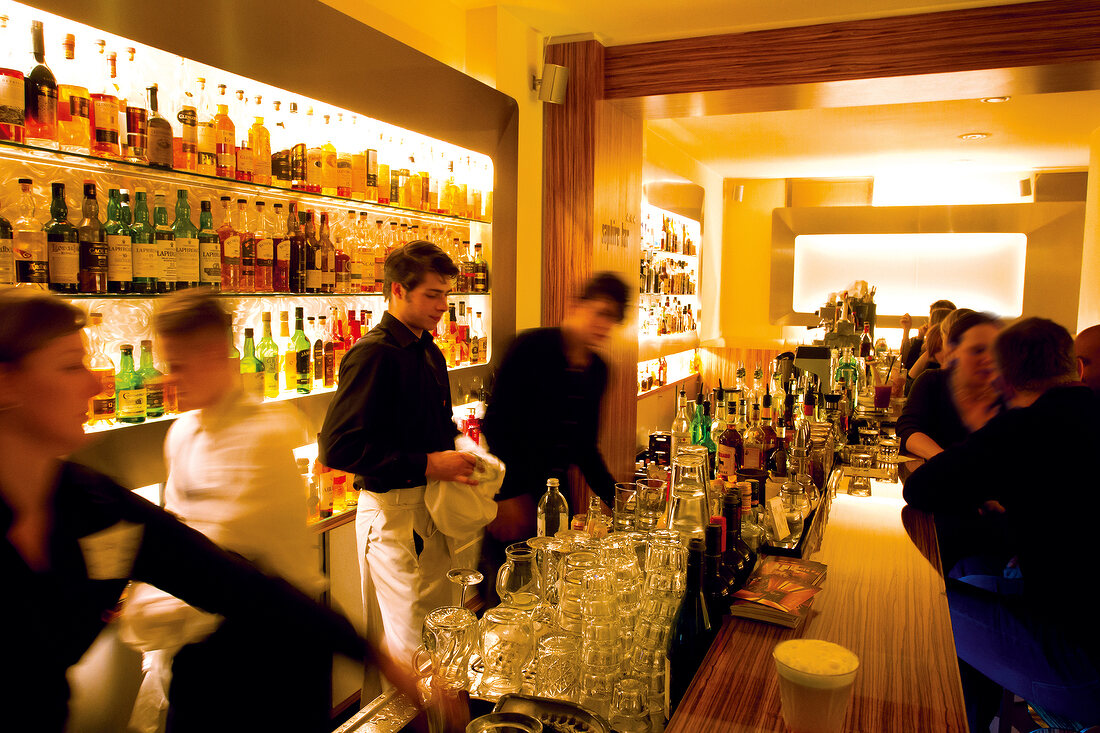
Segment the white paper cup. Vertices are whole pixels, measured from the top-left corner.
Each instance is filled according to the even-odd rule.
[[[794,733],[841,733],[854,679],[859,666],[859,659],[853,652],[839,645],[822,640],[810,639],[792,639],[778,643],[772,652],[778,675],[783,719]]]

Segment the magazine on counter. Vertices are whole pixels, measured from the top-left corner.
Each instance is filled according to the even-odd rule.
[[[827,566],[823,563],[782,556],[767,556],[759,564],[743,588],[734,593],[730,612],[732,616],[757,620],[793,628],[797,627],[809,614],[814,597],[821,589],[826,576]]]

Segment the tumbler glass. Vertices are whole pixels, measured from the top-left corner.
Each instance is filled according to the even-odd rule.
[[[469,658],[477,642],[478,623],[474,614],[466,608],[450,606],[433,609],[426,615],[423,623],[422,636],[423,647],[431,657],[433,684],[441,688],[462,689],[467,688]]]
[[[648,709],[648,685],[640,679],[627,677],[622,679],[617,683],[613,692],[610,717],[610,722],[613,729],[619,733],[649,733],[651,727]]]
[[[580,640],[576,635],[561,633],[553,633],[545,636],[538,641],[535,677],[535,695],[565,700],[575,701],[577,697],[580,669]]]
[[[492,696],[519,692],[522,681],[522,671],[533,653],[533,636],[530,617],[521,610],[504,606],[500,606],[486,611],[480,623],[481,638],[480,649],[484,670],[482,681],[482,689]]]
[[[636,482],[636,526],[639,531],[650,532],[658,528],[665,511],[667,496],[667,483],[663,481],[654,479],[644,479]]]
[[[705,478],[705,459],[698,455],[686,454],[682,451],[673,460],[673,472],[670,509],[668,514],[667,529],[679,531],[684,538],[697,537],[703,539],[706,526],[709,522],[709,509]]]
[[[637,511],[636,500],[637,485],[633,482],[620,482],[615,484],[615,490],[613,514],[613,530],[617,532],[624,532],[632,530],[635,525]]]

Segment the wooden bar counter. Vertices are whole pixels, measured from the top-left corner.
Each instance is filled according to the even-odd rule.
[[[844,732],[885,733],[892,731],[944,733],[968,730],[943,580],[940,571],[932,517],[906,509],[904,525],[900,483],[874,482],[872,497],[855,497],[838,493],[833,500],[820,550],[808,558],[828,564],[824,587],[814,600],[813,614],[798,631],[753,621],[728,617],[667,728],[668,733],[703,733],[709,731],[788,731],[781,717],[778,684],[771,653],[775,643],[792,637],[817,638],[839,643],[857,653],[861,662],[844,727]]]

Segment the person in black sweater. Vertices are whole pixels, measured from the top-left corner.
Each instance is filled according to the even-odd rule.
[[[145,581],[197,607],[239,622],[262,620],[269,629],[310,628],[317,648],[337,651],[356,660],[367,657],[389,674],[396,668],[362,639],[345,618],[320,606],[285,581],[264,575],[243,559],[226,552],[167,513],[99,473],[61,459],[85,442],[83,424],[89,399],[101,391],[99,379],[86,368],[82,333],[84,312],[54,296],[33,291],[12,289],[0,294],[0,582],[7,591],[0,607],[3,667],[0,700],[5,730],[61,731],[65,725],[69,692],[65,671],[78,661],[107,623],[129,579]],[[302,699],[241,700],[241,704],[273,708],[283,720],[300,720]],[[416,688],[395,674],[394,681],[412,692]]]
[[[926,372],[916,379],[896,428],[902,450],[925,459],[932,457],[947,447],[960,443],[968,434],[984,425],[1000,408],[1000,398],[994,386],[997,374],[992,352],[992,346],[1000,328],[1000,322],[989,314],[969,312],[954,322],[947,336],[947,367]]]
[[[1028,318],[1004,330],[996,341],[995,354],[1012,406],[962,442],[935,455],[906,480],[902,494],[909,506],[935,514],[939,532],[941,519],[996,520],[1002,524],[1006,553],[1015,556],[1022,579],[981,572],[946,579],[954,636],[964,680],[971,731],[987,729],[1000,696],[992,682],[1054,712],[1090,725],[1100,721],[1100,631],[1089,603],[1079,592],[1095,547],[1093,513],[1080,510],[1092,503],[1094,482],[1078,460],[1093,453],[1100,442],[1100,398],[1077,380],[1072,339],[1064,328],[1046,319]],[[957,558],[966,558],[960,567],[970,566],[970,557],[988,555],[987,534],[976,531],[947,538],[951,548],[943,563],[948,571]]]
[[[607,343],[613,328],[624,319],[628,288],[615,274],[603,273],[592,277],[569,305],[560,327],[535,329],[518,336],[506,353],[498,370],[481,430],[492,452],[503,460],[508,469],[498,499],[498,517],[489,526],[486,540],[487,556],[492,554],[494,541],[504,544],[534,536],[536,503],[546,489],[547,478],[558,478],[565,496],[569,497],[569,467],[578,466],[590,488],[609,506],[613,505],[614,480],[599,451],[598,440],[601,401],[608,379],[608,367],[596,351]],[[570,507],[573,513],[583,512],[585,507]]]

